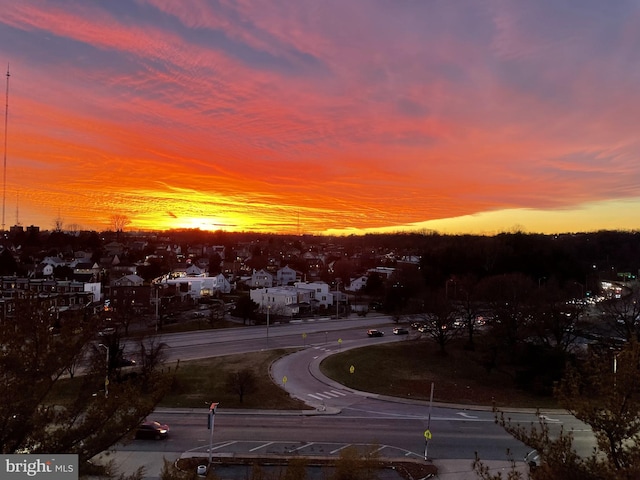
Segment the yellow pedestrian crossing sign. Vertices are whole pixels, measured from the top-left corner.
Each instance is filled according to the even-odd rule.
[[[424,431],[424,436],[426,440],[430,440],[432,437],[432,433],[428,429]]]

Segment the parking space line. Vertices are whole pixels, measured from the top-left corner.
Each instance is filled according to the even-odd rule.
[[[298,451],[310,446],[314,445],[315,442],[310,442],[297,448],[290,451],[293,452]]]
[[[273,444],[275,442],[268,442],[266,443],[249,450],[250,452],[254,452],[255,451],[269,446]]]
[[[238,442],[236,441],[231,441],[226,443],[225,443],[213,448],[208,449],[211,451],[212,451],[229,446],[234,444]]]
[[[352,444],[346,444],[330,452],[331,455],[335,454],[346,448],[350,446]]]

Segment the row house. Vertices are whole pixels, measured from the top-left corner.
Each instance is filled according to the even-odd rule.
[[[63,312],[82,309],[96,301],[100,301],[101,293],[101,285],[97,283],[87,283],[69,280],[62,281],[50,279],[41,279],[10,277],[2,277],[0,283],[0,314],[3,320],[15,317],[15,306],[17,301],[35,297],[48,303],[48,307],[55,310],[58,315]]]

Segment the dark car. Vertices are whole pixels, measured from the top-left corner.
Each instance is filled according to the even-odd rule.
[[[385,334],[382,331],[374,329],[371,329],[367,331],[367,335],[370,337],[381,337]]]
[[[169,432],[169,426],[165,424],[162,424],[156,421],[148,421],[141,424],[138,428],[135,435],[136,439],[157,439],[155,440],[163,439],[167,437]]]
[[[399,327],[395,327],[393,330],[393,334],[396,335],[405,335],[409,333],[407,329],[405,328]]]

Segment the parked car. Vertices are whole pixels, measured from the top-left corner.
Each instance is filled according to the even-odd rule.
[[[370,337],[382,337],[384,334],[385,333],[381,331],[376,329],[370,329],[367,331],[367,335]]]
[[[157,440],[167,438],[169,431],[169,426],[165,424],[162,424],[156,421],[147,421],[138,426],[135,436],[138,439],[155,439]]]
[[[393,334],[396,335],[405,335],[409,333],[407,329],[405,328],[399,327],[395,327],[393,330]]]
[[[108,327],[104,328],[98,332],[98,336],[103,337],[111,336],[111,335],[115,334],[115,328],[111,327]]]
[[[136,366],[136,361],[132,359],[123,357],[123,358],[118,359],[115,363],[116,367],[129,367]]]
[[[540,456],[539,452],[536,450],[532,450],[525,455],[524,460],[531,470],[535,470],[536,468],[540,466],[541,459]]]

